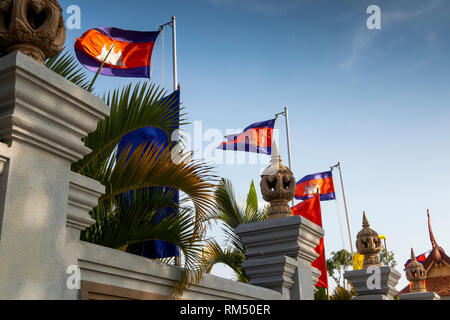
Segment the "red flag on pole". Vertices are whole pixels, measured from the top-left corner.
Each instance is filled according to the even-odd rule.
[[[291,209],[294,215],[302,216],[303,217],[318,225],[322,228],[323,226],[322,221],[320,201],[320,197],[321,196],[317,195],[307,200],[302,202],[296,206]],[[319,256],[311,265],[321,271],[321,275],[317,284],[315,285],[324,288],[328,288],[328,278],[326,266],[324,244],[324,238],[322,237],[319,244],[315,249]]]

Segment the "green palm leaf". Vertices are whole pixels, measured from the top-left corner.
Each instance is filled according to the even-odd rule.
[[[239,203],[235,195],[232,184],[229,180],[222,179],[215,192],[216,205],[217,209],[206,217],[207,222],[214,220],[222,222],[222,230],[227,237],[226,242],[229,246],[223,250],[218,243],[213,241],[208,242],[206,247],[207,253],[202,258],[200,269],[201,268],[206,271],[210,271],[213,266],[218,263],[223,263],[227,265],[236,272],[239,281],[246,282],[249,280],[242,268],[242,263],[245,259],[245,255],[246,249],[240,238],[235,232],[235,228],[242,224],[263,221],[267,219],[268,206],[263,209],[259,209],[258,200],[255,186],[252,180],[249,191],[244,206]]]
[[[45,65],[51,70],[84,89],[92,92],[94,88],[90,88],[91,81],[87,75],[83,70],[78,63],[76,58],[69,52],[64,48],[62,52],[56,56],[45,61]]]
[[[170,140],[173,130],[184,123],[184,119],[179,120],[177,106],[173,106],[174,100],[162,101],[165,94],[165,91],[158,88],[154,85],[149,85],[146,83],[138,83],[133,88],[131,84],[121,89],[116,89],[111,92],[104,98],[106,103],[111,108],[109,117],[98,124],[97,130],[89,134],[84,140],[86,146],[93,151],[81,160],[73,165],[72,169],[77,172],[95,179],[99,178],[98,169],[106,165],[120,140],[127,134],[140,128],[147,127],[158,127],[165,131]]]
[[[212,240],[207,242],[206,246],[203,248],[202,259],[202,268],[209,274],[212,270],[213,266],[219,263],[222,263],[230,267],[237,275],[239,281],[247,283],[249,282],[249,278],[246,275],[244,270],[242,266],[243,261],[245,261],[245,257],[242,251],[238,249],[229,248],[223,249],[216,241]]]
[[[182,155],[182,161],[178,164],[173,162],[172,157],[171,147],[158,146],[152,143],[149,147],[144,144],[140,146],[130,155],[130,146],[121,154],[115,163],[109,162],[100,181],[106,186],[106,194],[100,198],[100,202],[109,200],[116,196],[129,191],[152,187],[166,187],[178,189],[185,193],[191,200],[195,209],[195,221],[194,236],[201,235],[206,231],[203,225],[204,219],[213,209],[215,204],[214,201],[213,192],[215,185],[210,181],[214,181],[216,177],[210,173],[212,171],[212,167],[192,159],[190,154]]]

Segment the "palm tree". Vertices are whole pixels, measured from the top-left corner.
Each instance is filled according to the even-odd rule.
[[[252,180],[245,204],[240,204],[236,198],[232,184],[229,180],[222,179],[215,193],[215,198],[217,209],[206,218],[209,220],[213,220],[222,222],[222,229],[227,238],[228,247],[224,249],[214,240],[208,240],[204,250],[201,262],[201,268],[209,274],[215,264],[222,263],[230,267],[237,275],[238,281],[248,283],[250,280],[242,267],[245,257],[246,249],[240,238],[234,231],[236,227],[242,224],[257,222],[263,221],[267,219],[268,206],[260,210],[258,204],[258,199],[254,183]]]
[[[349,290],[339,285],[333,290],[333,291],[331,295],[330,296],[330,300],[351,300],[353,297],[357,295],[354,291],[353,289]]]
[[[181,280],[174,289],[174,294],[180,295],[188,284],[200,281],[201,271],[195,269],[195,264],[201,251],[201,242],[206,230],[205,222],[208,215],[214,208],[214,193],[216,177],[211,173],[213,168],[193,159],[191,153],[182,153],[176,155],[180,161],[173,161],[173,142],[166,147],[151,143],[143,144],[131,152],[131,145],[127,146],[124,151],[118,154],[117,145],[126,134],[143,127],[159,127],[170,137],[173,129],[185,123],[184,115],[179,115],[171,100],[164,99],[165,91],[147,83],[139,83],[110,91],[103,99],[110,108],[110,116],[104,120],[99,122],[96,130],[88,135],[84,140],[85,145],[92,150],[87,156],[72,165],[72,170],[101,182],[106,188],[106,192],[99,200],[98,206],[92,210],[91,216],[97,222],[81,234],[82,240],[125,251],[131,245],[152,240],[166,241],[178,246],[183,253],[185,265]],[[92,83],[77,65],[73,56],[65,51],[59,56],[47,61],[46,65],[52,70],[86,90],[93,90]],[[173,201],[173,193],[166,191],[173,189],[182,191],[186,196],[177,203]],[[161,219],[161,209],[176,208],[179,213]]]

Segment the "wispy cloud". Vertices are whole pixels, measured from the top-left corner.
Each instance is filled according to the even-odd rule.
[[[446,0],[430,0],[428,1],[423,1],[411,3],[411,1],[402,1],[398,4],[396,9],[387,11],[383,13],[383,24],[389,25],[408,20],[414,19],[419,17],[428,15],[433,13],[439,8],[447,2]],[[415,5],[418,3],[420,5]]]
[[[274,15],[282,15],[288,13],[293,10],[298,8],[307,3],[311,3],[311,0],[250,0],[207,0],[211,3],[217,6],[223,7],[234,6],[238,7],[247,11],[267,14]]]
[[[430,16],[443,6],[447,2],[444,0],[432,0],[425,2],[421,2],[401,1],[397,2],[395,7],[389,7],[381,6],[381,12],[382,30],[368,30],[365,25],[365,24],[358,27],[353,37],[350,55],[344,62],[340,64],[339,69],[344,70],[351,69],[354,65],[363,60],[364,54],[370,47],[373,40],[385,30],[394,25],[400,23],[404,23],[410,20],[422,17]],[[435,33],[431,34],[429,33],[424,35],[425,39],[431,48],[436,48],[437,41]]]

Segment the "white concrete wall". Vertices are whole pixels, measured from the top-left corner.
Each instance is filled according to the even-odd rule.
[[[53,72],[20,52],[14,52],[0,58],[0,140],[6,144],[0,151],[7,156],[0,157],[0,161],[8,159],[2,175],[0,225],[0,299],[57,299],[61,297],[61,287],[64,275],[66,224],[68,208],[70,171],[71,164],[90,152],[81,139],[96,129],[97,123],[109,114],[109,109],[103,101]]]
[[[123,288],[169,296],[180,276],[181,268],[169,265],[120,251],[84,242],[81,242],[80,247],[79,266],[81,270],[81,280]],[[200,283],[187,289],[181,299],[198,300],[276,300],[281,299],[281,294],[275,291],[205,274]]]

